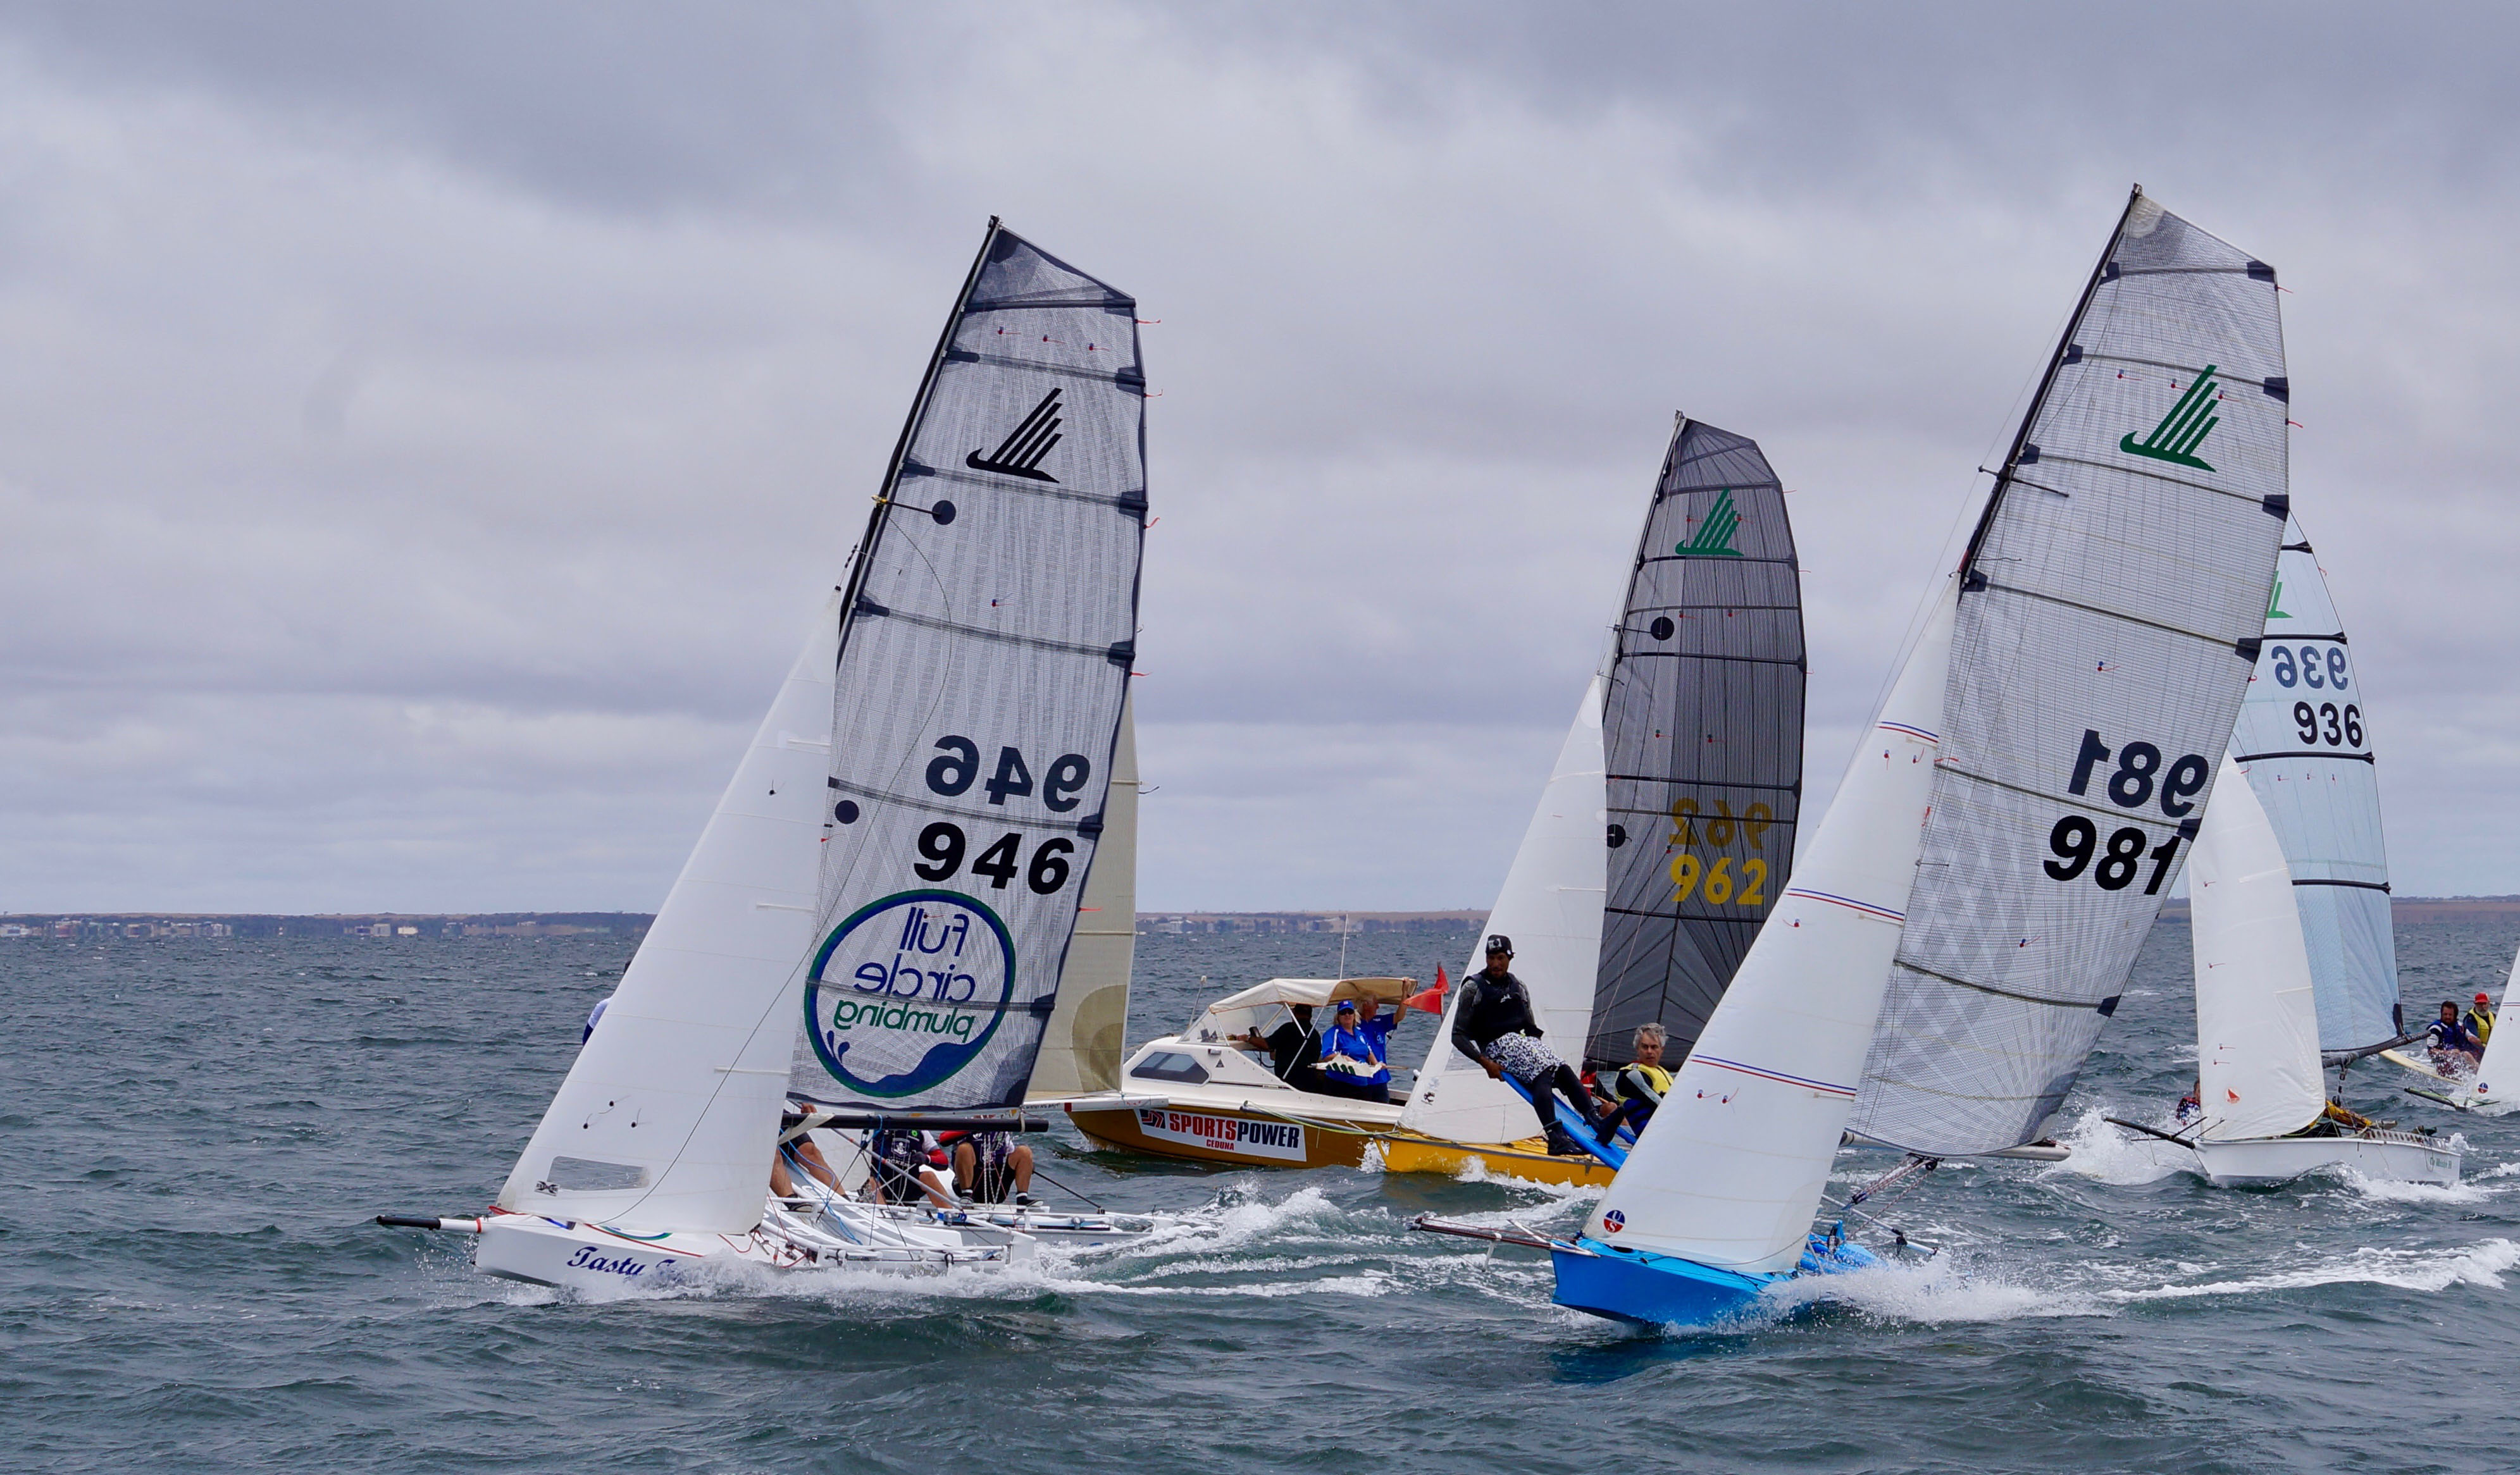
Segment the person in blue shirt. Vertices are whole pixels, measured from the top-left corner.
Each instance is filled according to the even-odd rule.
[[[1336,1006],[1332,1027],[1321,1037],[1321,1089],[1329,1095],[1388,1104],[1390,1073],[1386,1061],[1387,1036],[1399,1016],[1386,1019],[1364,1017],[1355,1002],[1341,1001]],[[1379,1009],[1370,1000],[1365,1007]]]
[[[2434,1065],[2445,1072],[2463,1075],[2474,1072],[2480,1061],[2484,1046],[2475,1033],[2461,1018],[2455,1001],[2443,1001],[2438,1019],[2427,1027],[2427,1046]]]

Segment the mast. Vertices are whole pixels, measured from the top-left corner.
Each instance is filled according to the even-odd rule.
[[[910,451],[913,435],[922,423],[949,351],[1002,227],[1001,216],[990,216],[983,239],[923,373],[911,409],[896,441],[842,590],[838,657],[845,657],[849,631],[869,568],[892,508],[899,479]]]
[[[2071,351],[2084,319],[2101,283],[2106,280],[2128,221],[2142,194],[2139,181],[2131,187],[2129,198],[2118,222],[2092,272],[2047,366],[1971,535],[1959,565],[1965,593],[1977,556],[2030,441],[2029,436]]]

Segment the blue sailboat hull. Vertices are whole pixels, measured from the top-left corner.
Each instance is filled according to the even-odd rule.
[[[1879,1263],[1869,1251],[1831,1237],[1815,1234],[1796,1271],[1790,1274],[1733,1272],[1668,1255],[1613,1245],[1586,1236],[1575,1241],[1579,1251],[1553,1250],[1556,1304],[1606,1318],[1650,1325],[1708,1326],[1732,1320],[1752,1310],[1767,1287],[1804,1275],[1836,1274]]]

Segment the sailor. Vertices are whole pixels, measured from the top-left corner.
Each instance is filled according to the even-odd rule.
[[[790,1167],[838,1191],[840,1181],[808,1132],[780,1143],[772,1164],[771,1186],[774,1195],[781,1198],[797,1197],[797,1190]],[[804,1120],[803,1115],[791,1115],[784,1124],[783,1131],[791,1130]]]
[[[935,1208],[954,1207],[931,1169],[930,1148],[923,1132],[905,1129],[881,1129],[869,1134],[866,1149],[873,1173],[869,1183],[876,1203],[914,1203],[922,1193]]]
[[[2474,997],[2472,1005],[2462,1017],[2462,1022],[2474,1037],[2481,1052],[2488,1042],[2496,1021],[2488,994],[2479,991]]]
[[[2176,1125],[2184,1126],[2202,1117],[2201,1091],[2201,1080],[2192,1081],[2187,1093],[2178,1103],[2173,1117]]]
[[[1348,1098],[1387,1103],[1389,1071],[1378,1051],[1379,1036],[1371,1036],[1362,1028],[1357,1003],[1343,1000],[1335,1006],[1333,1027],[1321,1037],[1321,1063],[1318,1089],[1327,1094]]]
[[[1378,1068],[1373,1083],[1383,1088],[1383,1097],[1387,1102],[1390,1077],[1388,1065],[1388,1037],[1414,1006],[1405,996],[1397,1003],[1393,1014],[1381,1016],[1379,1002],[1369,997],[1358,1001],[1359,1018],[1357,1029],[1372,1048]]]
[[[1011,1131],[978,1131],[967,1133],[939,1133],[939,1139],[949,1148],[957,1193],[967,1202],[1004,1203],[1012,1192],[1015,1205],[1029,1207],[1036,1202],[1028,1191],[1034,1161],[1031,1146],[1016,1143]]]
[[[1313,1023],[1314,1006],[1304,1004],[1289,1005],[1291,1022],[1283,1023],[1264,1038],[1255,1028],[1245,1035],[1230,1037],[1229,1043],[1240,1049],[1268,1051],[1272,1057],[1272,1069],[1279,1079],[1300,1091],[1318,1091],[1320,1049],[1320,1036]]]
[[[594,1005],[586,1019],[581,1038],[581,1047],[591,1038],[593,1030],[604,1014],[613,996],[608,994]]]
[[[1552,1094],[1563,1096],[1598,1137],[1602,1127],[1590,1094],[1571,1068],[1541,1043],[1542,1031],[1532,1011],[1527,988],[1510,970],[1511,939],[1497,933],[1486,938],[1484,970],[1463,980],[1464,994],[1458,1006],[1452,1040],[1454,1048],[1480,1065],[1493,1080],[1509,1074],[1528,1091],[1552,1155],[1585,1155],[1584,1150],[1556,1121],[1551,1100]]]
[[[1609,1084],[1610,1096],[1619,1103],[1608,1124],[1613,1134],[1624,1124],[1640,1135],[1656,1107],[1671,1089],[1672,1076],[1661,1064],[1668,1034],[1660,1023],[1648,1023],[1637,1029],[1634,1039],[1635,1060],[1615,1073]]]
[[[2449,1069],[2473,1070],[2481,1059],[2482,1044],[2468,1025],[2461,1020],[2455,1001],[2444,1001],[2440,1006],[2438,1019],[2427,1027],[2427,1047],[2437,1067]]]

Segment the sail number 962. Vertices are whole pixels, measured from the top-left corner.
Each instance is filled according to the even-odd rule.
[[[2112,803],[2129,810],[2141,810],[2154,802],[2174,822],[2191,814],[2212,771],[2205,757],[2185,754],[2166,766],[2159,746],[2139,739],[2112,749],[2095,730],[2086,730],[2066,792],[2087,795],[2094,778],[2104,775],[2103,790]],[[2045,872],[2055,881],[2071,881],[2088,873],[2099,888],[2115,892],[2130,887],[2147,860],[2152,863],[2143,895],[2157,895],[2168,877],[2182,837],[2175,831],[2156,847],[2144,828],[2130,825],[2110,830],[2103,844],[2099,825],[2079,812],[2057,820],[2048,840],[2054,859],[2042,862]],[[2100,768],[2115,759],[2113,771]]]

